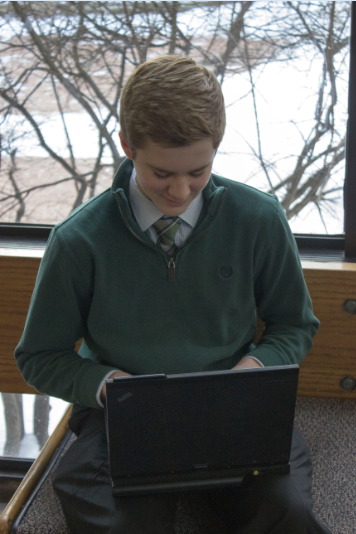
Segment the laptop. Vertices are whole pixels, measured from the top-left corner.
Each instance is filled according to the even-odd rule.
[[[252,476],[263,476],[269,473],[288,473],[299,369],[298,365],[289,366],[169,375],[161,374],[114,378],[107,381],[107,399],[106,416],[110,471],[114,496],[129,495],[214,488],[245,484]]]

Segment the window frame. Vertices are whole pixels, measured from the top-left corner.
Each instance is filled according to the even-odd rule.
[[[344,186],[344,220],[345,242],[345,258],[356,261],[356,149],[352,150],[352,146],[356,147],[356,2],[351,2],[351,24],[350,47],[350,62],[349,85],[348,116],[346,151],[346,170]]]

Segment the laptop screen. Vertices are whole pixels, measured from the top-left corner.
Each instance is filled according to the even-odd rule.
[[[220,470],[259,466],[271,466],[289,462],[299,366],[288,366],[234,371],[225,371],[176,375],[163,375],[121,378],[107,381],[107,417],[111,476],[126,477],[190,472],[199,469]]]

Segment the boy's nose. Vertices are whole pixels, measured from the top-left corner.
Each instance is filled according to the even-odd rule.
[[[169,194],[171,198],[178,201],[180,200],[184,200],[189,196],[190,190],[189,184],[187,179],[183,178],[175,177],[173,181],[171,182],[169,190]]]

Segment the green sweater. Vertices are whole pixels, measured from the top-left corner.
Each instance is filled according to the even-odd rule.
[[[168,275],[168,258],[139,227],[132,213],[128,199],[129,180],[132,170],[132,160],[126,160],[116,174],[112,188],[86,202],[53,229],[39,271],[23,335],[15,352],[17,363],[26,381],[39,391],[77,404],[76,409],[83,407],[99,408],[95,398],[99,383],[110,370],[120,369],[131,374],[173,373],[230,369],[248,352],[267,366],[300,363],[310,348],[319,323],[312,313],[311,301],[306,288],[295,242],[284,213],[276,197],[263,193],[248,186],[213,175],[204,190],[204,208],[196,227],[183,246],[179,248],[175,257],[175,281],[170,281]],[[255,309],[267,326],[256,348],[252,344],[256,327]],[[82,337],[84,341],[78,355],[73,348]]]

